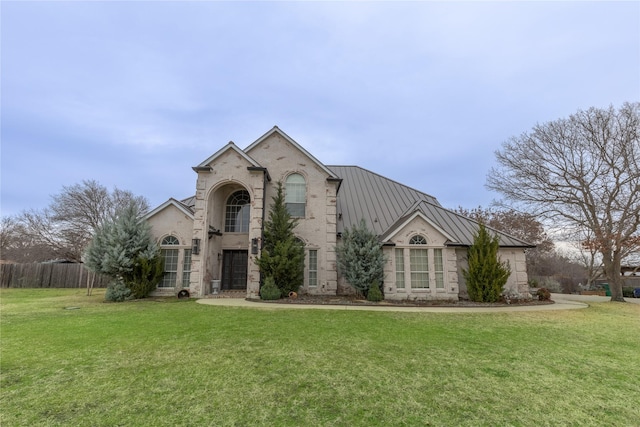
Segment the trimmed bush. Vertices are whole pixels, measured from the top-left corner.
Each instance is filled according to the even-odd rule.
[[[121,280],[117,280],[109,284],[105,293],[105,300],[112,302],[122,302],[126,300],[131,298],[131,291]]]
[[[262,300],[278,300],[281,296],[281,291],[275,284],[273,277],[267,277],[264,284],[260,290],[260,296]]]
[[[537,296],[540,301],[548,301],[551,299],[551,295],[550,291],[546,288],[540,288],[536,293]]]
[[[367,299],[368,301],[377,302],[382,301],[384,298],[382,293],[380,289],[379,283],[375,280],[370,286],[367,295]]]

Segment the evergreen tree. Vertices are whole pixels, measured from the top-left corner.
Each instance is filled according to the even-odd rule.
[[[158,247],[151,236],[149,223],[141,219],[141,211],[135,204],[131,203],[113,220],[107,222],[97,230],[93,239],[89,245],[85,254],[86,264],[89,269],[97,273],[107,275],[122,283],[131,290],[133,298],[145,298],[155,287],[161,278],[163,270],[163,261]]]
[[[484,225],[481,223],[477,233],[474,237],[474,243],[469,247],[468,254],[468,269],[462,269],[467,286],[468,295],[472,301],[483,302],[494,302],[498,301],[503,291],[504,286],[510,276],[511,270],[508,262],[501,262],[498,257],[499,243],[498,235],[491,236]]]
[[[304,280],[304,245],[292,232],[297,225],[297,219],[291,217],[286,208],[282,183],[278,181],[277,186],[277,192],[273,199],[273,204],[264,227],[264,245],[261,255],[256,261],[263,278],[273,278],[276,285],[281,291],[282,295],[286,296],[291,292],[297,292]]]
[[[370,287],[375,283],[379,284],[383,282],[384,276],[384,265],[386,261],[382,249],[381,245],[376,234],[369,230],[364,219],[362,219],[359,224],[355,225],[350,229],[346,229],[343,233],[342,238],[342,244],[336,247],[339,274],[343,275],[350,285],[363,295],[367,295]]]

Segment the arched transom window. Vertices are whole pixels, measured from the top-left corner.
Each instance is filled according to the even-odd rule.
[[[302,175],[295,173],[290,175],[286,178],[285,193],[285,201],[286,207],[290,215],[294,217],[305,217],[306,197],[306,181]]]
[[[179,239],[174,236],[167,236],[163,238],[161,242],[161,245],[179,245]]]
[[[410,245],[427,245],[427,241],[425,237],[421,235],[416,235],[411,238],[409,242]]]
[[[244,190],[239,190],[230,195],[226,204],[225,227],[225,232],[247,233],[249,231],[250,211],[250,197],[248,192]]]

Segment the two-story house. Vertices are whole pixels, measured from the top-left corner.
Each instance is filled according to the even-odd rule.
[[[231,142],[192,169],[197,173],[195,196],[184,200],[170,199],[146,215],[165,257],[165,275],[157,290],[158,294],[170,294],[187,288],[191,295],[201,297],[209,294],[234,290],[253,298],[259,297],[260,273],[254,261],[260,252],[264,224],[279,180],[284,185],[286,205],[291,215],[299,219],[295,232],[305,245],[305,278],[300,292],[323,295],[347,294],[351,289],[337,271],[335,248],[344,230],[365,219],[369,228],[377,233],[387,258],[384,283],[385,299],[457,299],[467,293],[461,270],[466,264],[466,253],[479,226],[476,222],[442,207],[434,197],[357,166],[326,166],[276,126],[275,127],[244,149]],[[509,261],[512,271],[506,288],[513,293],[528,297],[525,250],[532,245],[495,230],[500,240],[500,258]]]

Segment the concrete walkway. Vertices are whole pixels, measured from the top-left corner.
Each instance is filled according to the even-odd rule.
[[[486,313],[509,312],[546,311],[588,308],[590,302],[604,302],[609,301],[610,297],[552,294],[552,299],[556,303],[547,305],[517,306],[491,307],[414,307],[390,306],[324,305],[298,304],[283,304],[248,301],[240,298],[223,298],[200,299],[196,302],[206,305],[268,309],[308,309],[341,310],[380,311],[413,312],[454,313]],[[640,303],[640,299],[627,298],[627,302]]]

